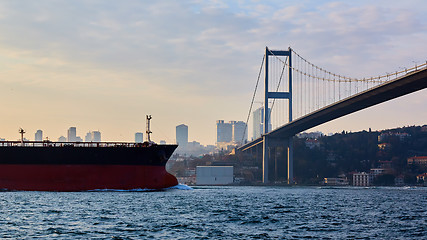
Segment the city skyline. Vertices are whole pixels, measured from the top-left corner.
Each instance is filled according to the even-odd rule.
[[[265,45],[272,49],[286,49],[290,46],[307,59],[329,71],[353,77],[376,76],[427,62],[425,46],[427,38],[427,2],[411,0],[403,2],[389,1],[285,1],[241,2],[209,1],[198,2],[180,1],[109,3],[79,1],[67,2],[42,1],[9,1],[0,3],[0,29],[3,33],[0,39],[0,98],[5,104],[1,112],[0,138],[18,139],[17,129],[21,127],[33,134],[39,129],[43,129],[43,136],[53,139],[64,135],[69,126],[76,126],[80,129],[102,129],[104,140],[133,142],[135,132],[145,132],[145,115],[152,114],[152,139],[156,142],[164,141],[174,143],[175,127],[184,121],[193,131],[192,137],[205,145],[216,143],[215,120],[220,119],[246,119]],[[427,91],[423,90],[327,123],[307,131],[320,131],[324,133],[347,131],[374,130],[426,124]]]
[[[66,138],[63,134],[58,137],[52,136],[54,137],[47,136],[43,139],[43,130],[39,129],[34,133],[34,140],[30,137],[24,137],[25,141],[42,141],[47,140],[56,142],[55,138],[59,142],[83,142],[83,138],[77,135],[77,127],[69,127],[67,131]],[[91,130],[86,133],[84,140],[84,142],[100,142],[102,141],[101,137],[101,133],[98,129],[98,131]],[[16,139],[10,139],[0,138],[0,139],[4,139],[1,141],[13,141]],[[25,134],[28,134],[28,132],[24,132],[24,136],[26,136]],[[138,134],[140,133],[135,133]]]

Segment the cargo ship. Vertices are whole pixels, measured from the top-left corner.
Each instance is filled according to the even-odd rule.
[[[0,141],[0,190],[37,191],[77,191],[100,190],[125,190],[148,189],[158,190],[174,186],[178,184],[176,177],[167,172],[165,168],[166,163],[177,147],[175,144],[156,144],[150,141],[149,120],[147,116],[147,141],[143,143],[96,142],[66,142],[36,141],[24,141],[23,135],[24,131],[20,129],[21,141]]]

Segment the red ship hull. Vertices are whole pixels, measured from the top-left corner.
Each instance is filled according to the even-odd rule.
[[[103,189],[121,189],[125,190],[140,189],[158,189],[167,188],[178,184],[177,179],[166,171],[164,166],[123,165],[18,165],[9,164],[0,166],[0,187],[7,190],[38,191],[79,191]]]
[[[23,146],[15,142],[1,142],[0,147],[0,189],[5,190],[32,191],[76,191],[103,190],[162,189],[178,185],[177,179],[166,171],[165,166],[177,145],[171,145],[107,143],[76,143],[72,146],[68,143],[27,143]]]

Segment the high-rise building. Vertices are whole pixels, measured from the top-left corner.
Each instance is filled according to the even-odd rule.
[[[253,139],[255,139],[261,137],[262,134],[264,134],[264,107],[260,107],[253,112]],[[269,123],[268,128],[270,132],[272,129],[271,121],[269,118]],[[271,109],[268,109],[268,113],[270,114]]]
[[[67,141],[70,142],[76,142],[77,140],[76,131],[76,127],[71,127],[68,129],[67,136]]]
[[[85,142],[92,142],[92,133],[90,132],[88,132],[85,137]]]
[[[101,132],[99,131],[93,131],[91,132],[92,138],[92,142],[101,142]]]
[[[263,107],[256,109],[253,113],[253,139],[260,137],[263,131],[262,126],[263,116]]]
[[[234,143],[241,144],[245,143],[247,140],[247,136],[248,136],[246,127],[246,123],[242,121],[233,121],[229,122],[232,124],[232,140]]]
[[[135,133],[135,143],[143,143],[143,134],[142,132],[139,132]]]
[[[35,141],[43,141],[43,131],[41,130],[37,130],[35,134]]]
[[[182,151],[183,148],[184,149],[186,149],[188,144],[188,126],[184,124],[182,124],[177,126],[176,127],[176,139],[177,143]]]
[[[217,120],[216,124],[217,126],[217,143],[220,142],[231,142],[232,140],[232,123],[225,123],[224,120]]]

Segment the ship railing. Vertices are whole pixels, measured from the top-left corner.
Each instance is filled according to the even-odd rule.
[[[0,147],[56,147],[146,147],[147,145],[148,144],[141,143],[119,142],[63,142],[41,141],[22,141],[24,142],[18,141],[0,141]]]

